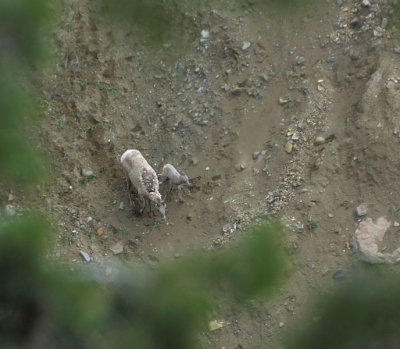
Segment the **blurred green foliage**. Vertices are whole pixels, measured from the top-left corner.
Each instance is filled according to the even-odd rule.
[[[23,63],[28,65],[38,63],[39,60],[46,57],[42,37],[40,33],[41,28],[48,18],[49,12],[48,1],[44,0],[2,0],[0,3],[0,45],[1,59],[4,60],[6,59],[8,64],[19,64]]]
[[[359,349],[363,348],[380,349],[394,349],[400,346],[400,314],[398,310],[400,303],[400,285],[397,275],[389,272],[378,273],[375,269],[359,270],[355,273],[354,279],[347,283],[336,293],[316,303],[312,309],[311,316],[303,319],[303,326],[299,327],[297,334],[293,335],[288,343],[288,348],[296,349],[301,348],[317,349],[321,348],[332,349]]]
[[[43,41],[40,35],[40,30],[46,22],[48,11],[47,2],[43,0],[34,1],[26,0],[2,0],[0,4],[0,120],[1,124],[0,131],[0,179],[16,182],[20,181],[31,182],[44,174],[37,152],[33,149],[33,145],[30,138],[33,120],[37,115],[37,109],[32,101],[33,97],[33,89],[27,76],[32,68],[40,65],[46,57]]]
[[[42,166],[37,153],[34,149],[31,142],[29,129],[33,124],[33,118],[28,117],[36,113],[35,109],[31,103],[31,97],[22,91],[20,86],[17,86],[16,82],[10,79],[8,71],[3,61],[0,60],[0,94],[1,98],[0,109],[0,120],[1,124],[0,131],[0,176],[14,182],[23,181],[26,183],[33,181],[43,174]]]
[[[7,347],[13,344],[22,344],[37,347],[91,348],[95,346],[101,348],[130,347],[133,342],[138,349],[162,348],[189,349],[198,347],[195,338],[200,329],[206,330],[209,313],[216,301],[222,297],[234,300],[244,300],[258,295],[263,291],[273,291],[285,275],[286,257],[278,238],[280,227],[269,222],[256,226],[246,239],[233,248],[211,253],[185,257],[172,263],[163,265],[155,271],[135,271],[128,268],[120,279],[108,284],[105,276],[100,283],[78,272],[63,271],[50,260],[44,258],[45,250],[49,248],[49,232],[42,220],[30,217],[5,220],[0,226],[0,279],[2,283],[0,290],[0,347]]]

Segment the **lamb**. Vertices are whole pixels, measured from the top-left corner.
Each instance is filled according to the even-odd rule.
[[[127,177],[128,193],[130,198],[131,185],[135,188],[138,194],[141,206],[140,211],[142,215],[146,207],[147,200],[149,204],[149,212],[152,213],[151,202],[152,201],[164,220],[166,220],[166,205],[159,192],[159,181],[156,173],[139,151],[134,149],[129,149],[122,155],[120,160]]]
[[[189,179],[186,175],[182,175],[178,172],[174,166],[170,164],[168,164],[164,165],[161,175],[159,173],[159,177],[168,179],[170,186],[168,194],[172,191],[173,184],[174,185],[176,185],[178,189],[179,193],[178,193],[180,202],[181,201],[183,201],[181,191],[182,193],[182,184],[190,185]]]

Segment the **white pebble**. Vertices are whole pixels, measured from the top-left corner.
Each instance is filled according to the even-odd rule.
[[[82,175],[85,177],[89,177],[94,175],[92,174],[94,174],[92,170],[88,169],[82,169]]]
[[[210,35],[209,31],[205,30],[203,30],[202,29],[201,34],[202,39],[208,39]]]
[[[246,42],[243,42],[242,50],[244,51],[248,49],[251,45],[252,44],[248,41],[244,41]]]

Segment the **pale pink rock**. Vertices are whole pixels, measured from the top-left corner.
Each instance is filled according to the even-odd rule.
[[[385,263],[392,264],[400,261],[400,248],[398,248],[391,253],[383,253],[379,251],[378,243],[382,241],[386,232],[391,224],[385,217],[379,217],[375,222],[369,217],[359,223],[359,224],[354,234],[355,246],[359,252],[362,259],[371,263]]]

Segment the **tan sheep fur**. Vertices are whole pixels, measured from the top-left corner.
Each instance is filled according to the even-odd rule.
[[[130,196],[130,185],[132,185],[137,191],[142,208],[140,210],[141,214],[145,211],[146,204],[145,198],[149,200],[150,212],[151,213],[151,202],[152,200],[165,221],[166,218],[165,213],[166,206],[159,192],[159,182],[156,173],[139,151],[134,149],[128,149],[121,157],[121,163],[128,178],[128,192]]]

